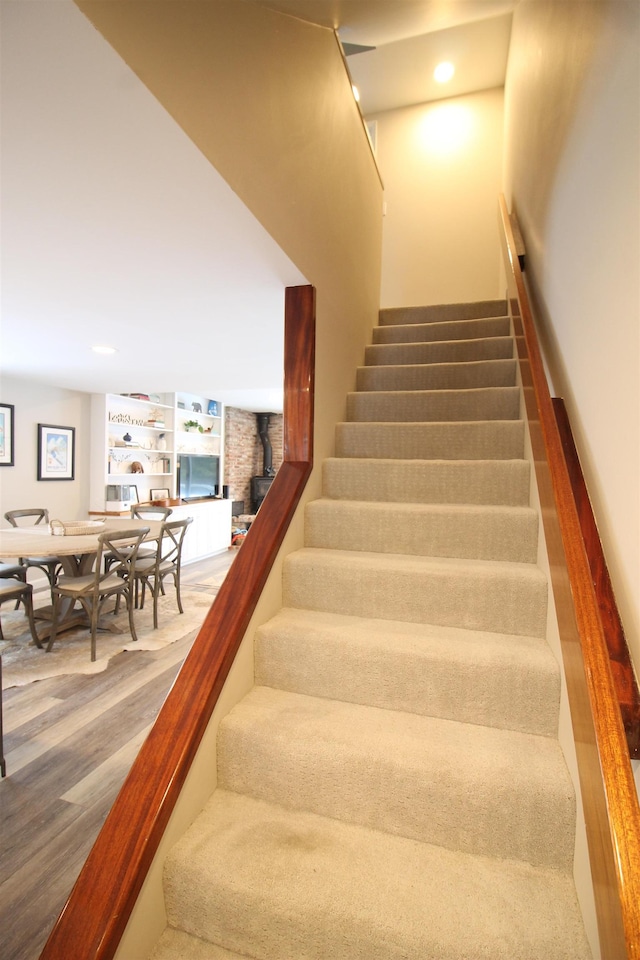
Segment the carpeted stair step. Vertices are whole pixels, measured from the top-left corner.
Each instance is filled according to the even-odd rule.
[[[391,308],[384,308],[379,311],[379,325],[427,323],[436,322],[506,316],[508,312],[506,300],[491,300],[463,303],[454,303],[407,307]]]
[[[326,459],[323,464],[323,495],[329,498],[376,501],[510,505],[529,505],[530,464],[523,459],[501,460],[435,460],[367,459],[336,457]]]
[[[559,745],[555,739],[299,694],[265,687],[254,687],[219,724],[217,753],[218,786],[294,809],[303,810],[475,855],[515,859],[572,873],[575,817],[573,789]]]
[[[511,359],[514,355],[514,344],[511,336],[480,339],[391,344],[373,344],[365,347],[365,365],[390,364],[409,364],[452,363],[504,359]]]
[[[516,419],[520,416],[520,401],[521,393],[519,387],[487,387],[472,389],[354,392],[347,395],[347,420],[361,422],[407,422],[503,420]]]
[[[509,316],[501,317],[425,323],[397,324],[373,328],[372,343],[396,343],[423,342],[441,340],[462,340],[509,336],[511,331]]]
[[[341,501],[324,498],[307,504],[305,514],[305,545],[309,547],[439,557],[453,557],[535,563],[537,558],[538,515],[532,508],[430,504],[406,504],[363,501]]]
[[[285,607],[257,630],[255,653],[256,684],[326,698],[552,737],[557,735],[559,700],[559,672],[557,663],[546,640],[395,621],[367,619]]]
[[[563,873],[509,860],[499,861],[452,851],[303,812],[294,811],[219,789],[169,857],[165,872],[169,923],[255,960],[470,960],[582,960],[590,958],[571,880]],[[219,960],[218,955],[205,956],[205,960]]]
[[[503,460],[524,459],[524,422],[520,420],[495,421],[490,421],[413,423],[403,422],[351,422],[338,424],[336,428],[336,455],[340,457],[387,459],[421,459],[478,460],[494,459]]]
[[[287,555],[283,570],[283,605],[287,606],[376,619],[397,620],[527,636],[542,637],[545,631],[547,588],[545,577],[535,565],[476,560],[458,560],[311,548],[304,548]]]
[[[473,361],[458,363],[444,363],[365,366],[358,368],[356,374],[356,389],[360,391],[387,390],[460,389],[469,389],[493,386],[514,386],[516,382],[516,359],[499,360]]]

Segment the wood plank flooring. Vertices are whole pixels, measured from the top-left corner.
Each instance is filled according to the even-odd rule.
[[[126,775],[196,635],[192,632],[160,651],[123,652],[112,659],[103,674],[62,676],[4,690],[4,745],[8,776],[0,781],[0,957],[4,960],[36,960]],[[218,590],[202,582],[225,573],[237,553],[230,551],[183,568],[182,585],[214,595]]]

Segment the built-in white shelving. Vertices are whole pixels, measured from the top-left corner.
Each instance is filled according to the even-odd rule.
[[[90,468],[90,510],[104,511],[108,485],[120,484],[135,485],[140,502],[152,499],[152,490],[166,490],[170,499],[177,496],[177,466],[179,453],[218,455],[222,458],[222,436],[223,428],[222,405],[216,401],[189,393],[135,395],[109,394],[92,396],[92,416]],[[189,421],[195,421],[195,426],[187,426]]]

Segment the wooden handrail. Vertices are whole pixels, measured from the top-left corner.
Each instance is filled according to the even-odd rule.
[[[640,759],[640,694],[622,622],[619,613],[598,530],[565,405],[561,398],[553,397],[552,404],[560,434],[582,533],[607,645],[614,684],[627,740],[629,754],[632,759]]]
[[[287,288],[285,296],[284,460],[265,499],[158,716],[129,773],[41,955],[42,960],[112,960],[140,890],[269,573],[312,468],[315,335],[315,290],[309,286]]]
[[[607,960],[622,958],[640,959],[640,810],[603,627],[562,444],[545,375],[531,306],[520,266],[505,198],[499,198],[502,243],[518,352],[544,524],[576,749],[602,955]]]

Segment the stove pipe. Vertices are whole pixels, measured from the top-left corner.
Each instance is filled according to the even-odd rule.
[[[268,432],[271,413],[257,413],[258,433],[262,442],[264,454],[263,463],[263,477],[272,477],[276,475],[272,465],[272,450]]]

